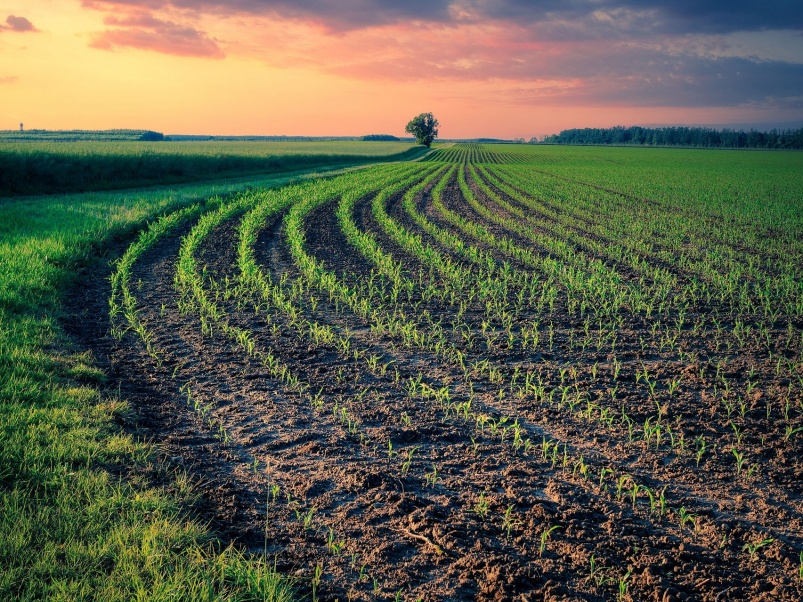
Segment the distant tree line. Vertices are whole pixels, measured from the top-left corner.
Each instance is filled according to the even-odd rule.
[[[399,141],[400,139],[394,135],[382,134],[370,134],[362,137],[361,140],[364,141]]]
[[[140,141],[164,141],[165,137],[163,133],[152,131],[146,131],[137,139]]]
[[[161,133],[149,130],[116,129],[108,130],[52,130],[33,129],[22,132],[15,130],[0,130],[0,142],[39,141],[62,142],[89,141],[123,142],[128,141],[162,141],[166,137]]]
[[[792,130],[773,130],[764,132],[753,130],[748,131],[725,129],[719,130],[700,127],[670,127],[654,128],[617,126],[612,128],[587,128],[563,130],[559,134],[547,136],[540,143],[555,144],[600,145],[682,146],[686,147],[719,148],[795,149],[803,149],[803,128]]]

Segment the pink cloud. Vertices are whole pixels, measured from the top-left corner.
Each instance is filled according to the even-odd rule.
[[[571,44],[540,43],[529,31],[502,22],[468,23],[455,26],[434,24],[388,25],[347,32],[339,35],[328,35],[317,26],[308,24],[285,22],[281,28],[271,28],[269,23],[253,31],[265,32],[250,40],[250,45],[240,44],[237,49],[276,67],[291,66],[311,68],[354,79],[371,81],[482,82],[493,80],[545,77],[538,73],[539,68],[569,51]]]
[[[157,18],[148,13],[136,13],[120,16],[107,16],[103,23],[115,27],[95,35],[89,46],[104,50],[113,50],[117,48],[131,48],[178,56],[221,59],[226,56],[215,40],[211,38],[204,32],[187,25]]]
[[[28,32],[34,32],[38,31],[32,23],[27,18],[9,15],[6,20],[7,26],[0,26],[0,30],[7,30],[21,33]]]

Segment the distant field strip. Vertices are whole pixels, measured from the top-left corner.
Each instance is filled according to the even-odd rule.
[[[803,243],[803,185],[787,172],[777,184],[791,196],[756,210],[756,221],[731,219],[729,197],[751,194],[753,176],[722,181],[723,196],[715,202],[707,185],[688,181],[678,194],[653,197],[661,182],[642,185],[627,171],[609,180],[605,161],[627,161],[621,150],[601,149],[584,165],[571,152],[502,145],[458,144],[437,148],[419,162],[394,162],[272,190],[258,190],[168,215],[145,231],[116,265],[109,302],[114,335],[130,361],[127,378],[134,382],[140,361],[170,412],[190,418],[186,453],[204,453],[210,475],[227,473],[235,484],[245,532],[270,534],[265,545],[280,570],[298,571],[301,590],[326,599],[451,599],[565,596],[586,599],[716,599],[796,600],[803,596]],[[652,166],[677,193],[683,166],[662,172]]]
[[[385,161],[395,161],[420,157],[426,149],[402,142],[223,142],[219,141],[203,142],[0,142],[0,198],[10,196],[90,191],[236,177],[257,174],[271,174],[340,167]]]

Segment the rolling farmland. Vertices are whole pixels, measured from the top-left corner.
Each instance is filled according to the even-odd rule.
[[[272,189],[256,189],[184,206],[151,222],[114,262],[111,274],[88,275],[68,301],[67,331],[98,356],[113,388],[137,409],[136,431],[161,445],[167,457],[199,480],[215,530],[257,554],[265,554],[312,599],[377,599],[798,600],[803,594],[803,213],[800,154],[592,149],[460,144],[440,146],[420,160],[384,164]]]

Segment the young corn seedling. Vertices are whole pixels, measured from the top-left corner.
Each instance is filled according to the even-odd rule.
[[[539,557],[543,557],[547,544],[547,542],[551,537],[552,534],[555,530],[563,528],[559,525],[554,525],[547,528],[541,533],[540,538]]]
[[[705,453],[706,451],[706,442],[703,436],[699,436],[695,442],[697,447],[697,450],[695,455],[696,463],[697,467],[699,467],[700,461]]]
[[[431,472],[425,473],[425,480],[427,485],[434,488],[437,483],[440,479],[439,477],[437,467],[433,463]]]
[[[308,530],[312,529],[313,525],[313,520],[316,509],[317,508],[313,507],[308,510],[309,511],[302,513],[299,509],[295,509],[296,517],[302,524],[304,530]]]
[[[743,546],[742,551],[746,551],[750,554],[750,559],[752,562],[755,558],[759,550],[767,546],[768,546],[774,542],[774,538],[768,538],[757,542],[747,543]]]
[[[650,488],[646,486],[642,486],[640,489],[646,493],[649,499],[650,511],[651,514],[656,513],[658,507],[658,503],[657,498],[654,493]]]
[[[580,474],[584,479],[588,479],[589,470],[589,466],[585,461],[582,455],[578,460],[573,463],[573,469],[572,474]]]
[[[317,394],[313,395],[309,394],[309,401],[312,407],[317,410],[320,410],[324,405],[322,393],[324,388],[320,388]]]
[[[663,419],[667,409],[666,405],[661,405],[656,398],[654,401],[657,411],[657,416],[656,423],[659,424],[661,423]]]
[[[336,541],[335,534],[331,526],[328,530],[327,541],[327,548],[330,553],[334,556],[339,556],[341,553],[345,545],[345,541]]]
[[[613,378],[614,380],[618,380],[620,372],[621,372],[622,365],[620,361],[615,357],[614,356],[613,363]]]
[[[608,569],[598,564],[594,554],[592,554],[590,560],[590,574],[586,581],[593,581],[598,587],[606,584],[610,580],[607,576]]]
[[[552,448],[551,457],[550,455],[551,461],[551,466],[554,470],[558,463],[559,455],[559,448],[556,442]]]
[[[512,530],[517,528],[521,525],[521,521],[513,515],[513,510],[514,506],[510,505],[506,510],[503,518],[503,522],[502,527],[506,534],[507,539],[509,540],[511,536]]]
[[[665,515],[667,508],[667,504],[665,496],[666,486],[664,486],[659,492],[657,504],[660,516],[662,517]]]
[[[405,426],[409,428],[411,425],[411,419],[408,413],[406,411],[401,414],[400,418],[400,422]]]
[[[798,433],[803,432],[803,426],[794,428],[790,425],[785,425],[784,442],[789,442],[793,436]]]
[[[317,602],[318,598],[318,589],[320,585],[323,569],[322,564],[316,564],[311,582],[312,592],[312,598],[313,602]]]
[[[614,470],[608,467],[603,467],[600,472],[600,476],[599,483],[600,488],[607,490],[607,485],[604,485],[604,482],[607,476],[614,476]]]
[[[637,484],[635,481],[631,482],[630,495],[632,503],[632,508],[635,510],[638,494],[642,487]]]
[[[726,398],[722,396],[721,402],[725,409],[726,413],[726,417],[730,420],[735,408],[734,404]]]
[[[228,433],[221,422],[218,426],[218,431],[215,436],[221,443],[225,445],[230,442],[230,437]]]
[[[679,514],[680,522],[679,524],[681,533],[683,531],[683,527],[688,523],[690,523],[696,527],[696,516],[688,512],[684,507],[679,508]]]
[[[634,437],[634,433],[635,423],[633,419],[626,414],[624,403],[622,406],[622,416],[620,424],[626,424],[628,431],[628,443],[633,445]]]
[[[738,446],[741,445],[741,441],[743,436],[742,430],[732,421],[730,421],[730,425],[734,433],[735,443],[734,441],[734,446]]]
[[[736,460],[737,475],[740,475],[744,467],[746,460],[743,453],[738,451],[734,448],[732,452]]]
[[[617,501],[622,501],[624,494],[626,482],[631,479],[629,475],[621,475],[617,482],[616,489],[616,495]]]
[[[628,592],[629,586],[629,580],[632,574],[632,570],[628,570],[625,575],[618,580],[618,585],[617,602],[624,602]]]
[[[485,492],[482,492],[478,500],[474,506],[473,511],[476,515],[485,520],[489,509],[489,503],[486,497]]]

